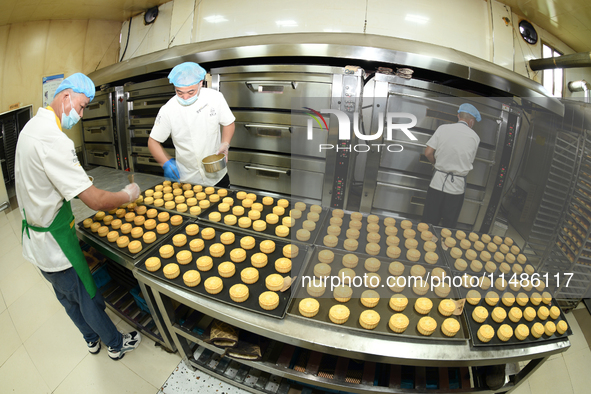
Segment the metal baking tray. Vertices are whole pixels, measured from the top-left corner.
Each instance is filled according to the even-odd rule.
[[[172,214],[178,214],[195,218],[198,216],[190,214],[190,206],[186,212],[180,212],[175,209],[166,209],[164,206],[158,207],[152,204],[145,204],[143,201],[142,204],[148,207],[156,208],[161,210],[166,211]],[[224,189],[228,192],[226,196],[220,196],[219,202],[211,203],[210,208],[216,206],[222,201],[224,197],[230,197],[235,199],[235,191],[230,189]],[[150,189],[154,190],[156,186],[163,185],[163,183],[159,183],[147,189],[146,190]],[[214,187],[217,194],[219,190],[223,189],[223,188]],[[145,190],[140,194],[145,200]],[[204,190],[208,186],[202,186]],[[192,188],[197,185],[191,184]]]
[[[425,241],[421,239],[420,233],[417,229],[418,222],[407,219],[396,218],[395,226],[398,230],[397,236],[401,240],[398,246],[401,250],[400,257],[392,260],[408,260],[406,257],[407,249],[404,244],[406,240],[403,235],[404,230],[400,226],[401,220],[409,220],[413,225],[412,229],[416,232],[415,238],[418,242],[417,250],[422,254],[418,262],[427,265],[431,265],[425,261],[425,254],[427,253],[424,249],[424,245]],[[371,214],[363,213],[362,228],[359,230],[358,247],[355,253],[361,253],[365,254],[365,247],[367,244],[367,237],[368,233],[367,228],[368,223],[366,218]],[[376,256],[392,259],[386,255],[388,246],[386,242],[387,236],[385,233],[384,219],[388,216],[376,215],[380,218],[379,224],[380,228],[379,233],[381,237],[379,242],[380,248],[380,253]],[[338,242],[336,248],[347,251],[344,247],[344,243],[347,238],[346,232],[349,228],[350,216],[353,211],[344,211],[345,213],[341,227],[341,233],[338,237]],[[332,210],[329,211],[321,232],[316,241],[316,245],[323,245],[324,238],[328,233],[328,229],[332,215]],[[438,245],[435,251],[439,257],[437,263],[431,266],[448,266]],[[429,224],[429,231],[433,232],[433,227]]]
[[[252,235],[234,229],[230,230],[236,236],[233,244],[225,245],[226,252],[221,258],[213,257],[213,268],[207,272],[199,271],[202,281],[195,287],[189,287],[185,285],[182,276],[189,270],[197,270],[196,261],[199,257],[209,255],[209,247],[215,243],[221,243],[220,238],[221,234],[229,230],[220,226],[210,226],[199,223],[199,234],[192,236],[186,235],[187,222],[177,233],[187,236],[187,243],[182,247],[173,246],[172,235],[159,245],[168,244],[174,247],[173,257],[166,259],[161,257],[158,250],[154,250],[137,264],[137,268],[164,281],[171,283],[184,290],[223,302],[227,304],[280,319],[284,316],[295,288],[295,281],[292,287],[284,292],[278,291],[279,299],[279,306],[270,312],[260,307],[258,300],[260,294],[268,290],[265,285],[265,277],[276,272],[274,266],[275,260],[283,256],[282,249],[285,245],[290,244],[289,240],[274,240],[276,247],[274,252],[268,255],[268,264],[264,267],[259,269],[259,280],[253,284],[247,284],[249,291],[249,297],[245,302],[237,303],[232,300],[229,295],[229,290],[232,285],[239,283],[243,283],[240,278],[241,270],[251,266],[250,259],[253,254],[260,252],[259,244],[268,238],[253,234],[256,244],[254,248],[246,251],[246,260],[240,263],[234,263],[236,267],[236,272],[231,278],[221,278],[217,269],[220,263],[227,261],[231,261],[229,256],[231,249],[240,248],[240,241],[243,237]],[[192,239],[201,238],[201,231],[208,227],[212,227],[217,232],[212,240],[204,240],[205,246],[201,252],[192,252],[193,258],[191,263],[184,265],[178,264],[176,254],[182,250],[190,250],[189,245]],[[300,271],[311,254],[309,246],[302,244],[297,244],[299,252],[296,258],[292,260],[292,269],[290,273],[279,274],[283,276],[300,276]],[[223,288],[220,293],[213,295],[206,292],[204,286],[205,279],[214,276],[219,276],[223,281]],[[163,268],[167,263],[177,263],[181,272],[176,279],[167,279],[163,273]],[[161,268],[155,272],[148,271],[145,266],[145,262],[148,258],[154,256],[161,259]]]
[[[295,238],[296,231],[302,228],[303,223],[306,219],[307,215],[310,211],[311,204],[306,204],[306,210],[302,212],[301,218],[296,220],[294,226],[290,229],[289,234],[285,237],[278,237],[275,232],[276,227],[282,224],[282,219],[289,216],[290,209],[293,209],[295,203],[289,198],[282,198],[289,201],[290,205],[285,210],[284,215],[280,216],[278,222],[275,224],[266,223],[266,229],[263,231],[256,231],[252,228],[252,224],[249,228],[243,228],[239,227],[238,222],[234,225],[228,225],[224,223],[225,215],[232,215],[232,209],[227,212],[220,212],[221,216],[220,222],[214,222],[209,219],[209,213],[218,211],[217,204],[203,211],[198,217],[200,221],[208,222],[214,224],[234,229],[239,229],[242,231],[248,232],[252,235],[265,235],[274,239],[287,240],[291,240],[297,243],[306,243],[313,244],[320,232],[329,210],[325,207],[319,215],[319,219],[314,230],[310,232],[310,239],[307,241],[300,241]],[[260,216],[260,220],[265,220],[267,214],[273,213],[273,207],[277,206],[277,202],[278,198],[274,197],[274,205],[263,205],[263,210]],[[244,217],[248,217],[251,208],[244,208],[244,215],[236,218]],[[262,203],[262,198],[266,196],[263,194],[257,194],[257,198],[256,202]],[[242,206],[241,201],[234,197],[234,205]]]
[[[188,219],[181,215],[183,221],[180,225],[174,226],[170,223],[170,219],[165,223],[169,223],[169,232],[165,234],[158,234],[156,229],[150,230],[146,230],[144,226],[140,226],[144,229],[144,234],[148,231],[153,231],[156,235],[156,240],[148,245],[144,242],[142,237],[135,239],[130,234],[123,234],[120,229],[116,230],[119,234],[119,236],[127,235],[130,241],[139,240],[142,245],[142,250],[138,253],[134,254],[129,251],[128,247],[120,248],[118,247],[116,242],[109,242],[106,236],[101,238],[97,233],[93,233],[90,229],[83,226],[83,220],[78,223],[79,229],[84,232],[110,249],[115,250],[133,259],[136,259],[144,254],[159,244],[163,239],[176,232]],[[158,216],[154,218],[157,224],[163,223],[158,220]],[[108,225],[109,231],[113,231],[111,225]],[[123,223],[127,223],[124,218],[120,218]],[[165,211],[155,208],[159,213]],[[139,216],[144,216],[147,221],[148,219],[146,215],[136,215]],[[95,214],[89,217],[94,220]],[[118,218],[115,215],[114,220]],[[175,215],[170,215],[171,217]],[[132,221],[132,226],[134,226]]]
[[[570,325],[565,333],[561,335],[556,332],[550,337],[544,334],[539,338],[534,338],[531,334],[531,327],[538,322],[544,324],[548,321],[552,321],[557,324],[560,320],[566,320],[565,316],[562,310],[559,318],[553,320],[549,317],[544,322],[536,316],[530,323],[522,317],[519,322],[515,323],[510,320],[508,315],[511,308],[515,306],[519,308],[523,311],[528,307],[534,308],[537,312],[538,308],[544,305],[548,307],[556,306],[560,307],[554,299],[549,305],[542,303],[537,306],[533,305],[530,300],[525,306],[519,306],[516,301],[511,307],[505,306],[502,302],[502,296],[506,293],[512,293],[515,297],[517,294],[509,290],[501,291],[495,289],[493,284],[489,290],[476,289],[481,295],[481,301],[476,305],[472,305],[466,302],[464,308],[464,315],[469,332],[474,347],[513,345],[519,344],[520,345],[537,343],[545,341],[550,341],[560,339],[573,334]],[[518,340],[514,335],[506,342],[501,341],[496,334],[497,331],[502,324],[508,324],[514,331],[519,324],[525,324],[530,330],[530,335],[522,341]],[[482,324],[490,324],[495,330],[495,335],[491,341],[484,343],[478,339],[477,332]],[[477,323],[472,317],[472,312],[478,306],[482,306],[486,308],[489,314],[484,323]],[[501,323],[497,323],[492,319],[491,314],[493,310],[497,306],[503,308],[507,313],[506,319]],[[499,296],[499,301],[496,306],[491,306],[486,303],[484,297],[490,291],[495,291]],[[469,289],[461,287],[458,290],[464,299]],[[537,291],[533,289],[532,291],[522,291],[529,296]]]
[[[351,313],[349,319],[344,324],[340,325],[349,329],[399,337],[416,338],[421,338],[429,340],[464,341],[469,335],[461,320],[461,316],[448,316],[457,320],[460,324],[460,329],[454,337],[447,337],[441,331],[441,325],[447,317],[442,316],[438,311],[439,302],[444,299],[437,296],[431,289],[423,296],[416,295],[410,287],[406,286],[401,293],[395,293],[388,288],[386,281],[391,275],[388,270],[389,265],[393,260],[379,256],[373,256],[322,247],[316,247],[312,256],[303,272],[302,279],[306,277],[312,278],[315,265],[319,263],[318,254],[323,250],[329,249],[333,251],[335,256],[334,261],[330,264],[333,271],[330,275],[336,275],[340,269],[345,268],[342,264],[342,257],[346,254],[352,253],[359,258],[359,263],[353,270],[361,277],[368,272],[364,267],[364,262],[367,258],[375,257],[382,263],[377,273],[381,278],[381,285],[374,289],[380,296],[380,300],[375,308],[364,307],[360,301],[361,293],[369,288],[353,286],[353,293],[351,298],[347,303],[342,303],[335,300],[330,289],[330,283],[321,297],[315,298],[319,301],[320,307],[318,314],[311,318],[302,316],[299,312],[299,303],[302,299],[311,297],[306,290],[307,280],[301,280],[294,298],[287,313],[300,319],[313,320],[325,324],[336,326],[329,318],[329,309],[334,305],[340,304],[348,307]],[[372,330],[364,329],[359,322],[359,315],[366,309],[372,309],[379,313],[381,317],[378,326]],[[396,313],[404,313],[409,319],[409,326],[402,334],[394,333],[388,326],[390,317]],[[438,327],[431,336],[425,336],[419,333],[416,327],[419,319],[424,316],[430,316],[436,320]],[[404,294],[408,299],[408,304],[403,312],[395,312],[389,306],[389,300],[393,294]],[[418,297],[427,297],[433,301],[433,309],[426,315],[420,315],[414,309],[414,303]],[[406,267],[402,276],[409,276],[411,267],[417,264],[423,266],[429,275],[434,267],[433,265],[417,263],[402,260],[398,260]],[[458,292],[452,287],[450,293],[447,298],[458,299]],[[449,275],[449,270],[443,267],[444,271]]]
[[[450,270],[455,270],[454,266],[456,259],[451,256],[451,249],[444,245],[441,235],[441,231],[443,227],[434,226],[434,235],[438,238],[437,242],[438,250],[442,250],[440,257],[444,257]],[[462,255],[460,258],[464,259],[468,264],[468,266],[464,273],[468,273],[472,275],[482,275],[483,272],[486,272],[484,268],[485,263],[479,258],[480,252],[472,248],[472,249],[476,251],[478,255],[477,259],[483,263],[483,267],[482,271],[478,273],[471,270],[470,267],[470,260],[466,259],[465,254],[466,250],[459,247],[459,242],[456,238],[457,243],[456,246],[462,251]],[[491,253],[491,260],[497,265],[497,269],[492,273],[496,276],[501,273],[499,268],[501,263],[497,263],[494,259],[494,253]],[[526,261],[522,266],[523,268],[530,263],[527,259]],[[455,229],[450,229],[455,240]],[[472,232],[470,231],[466,231],[466,238]],[[474,232],[481,237],[483,233]],[[520,264],[516,261],[508,265],[516,264]],[[509,274],[505,274],[511,276],[513,272]],[[486,247],[489,244],[485,244],[485,251]]]

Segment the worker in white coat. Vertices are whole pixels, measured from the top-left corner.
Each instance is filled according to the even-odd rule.
[[[422,221],[438,226],[440,222],[443,227],[455,228],[463,205],[466,185],[466,177],[473,168],[473,164],[480,141],[478,134],[473,129],[474,125],[481,120],[481,114],[472,104],[462,103],[458,110],[458,123],[440,125],[426,144],[424,154],[433,165],[435,170],[427,193]]]
[[[75,221],[70,204],[71,199],[77,197],[94,210],[109,210],[128,202],[135,201],[139,196],[140,190],[137,184],[130,184],[118,192],[109,192],[95,187],[78,161],[73,141],[61,130],[71,128],[81,119],[84,109],[94,97],[95,85],[85,74],[77,73],[68,77],[60,84],[50,105],[45,108],[39,108],[37,114],[24,127],[18,138],[15,161],[15,184],[18,203],[22,218],[22,248],[24,258],[39,268],[42,274],[52,285],[58,299],[86,341],[90,353],[95,354],[101,350],[101,339],[108,348],[108,355],[113,359],[120,359],[127,352],[136,348],[142,339],[137,331],[121,334],[105,312],[105,303],[94,282],[76,235]]]
[[[235,127],[234,122],[235,118],[222,94],[215,90],[202,87],[206,72],[199,64],[191,62],[187,62],[175,66],[168,76],[169,80],[175,87],[176,95],[161,107],[150,135],[148,146],[153,156],[163,167],[165,177],[172,180],[208,186],[229,187],[230,181],[226,168],[215,173],[207,173],[202,164],[203,158],[215,154],[224,154],[227,162],[228,151]],[[172,158],[166,153],[161,144],[169,137],[172,137],[176,158]]]

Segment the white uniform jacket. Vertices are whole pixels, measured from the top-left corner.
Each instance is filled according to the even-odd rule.
[[[175,95],[160,109],[150,136],[161,144],[171,135],[175,148],[177,164],[179,169],[181,182],[210,186],[216,185],[228,171],[225,169],[214,174],[206,172],[201,162],[203,158],[216,153],[221,141],[220,125],[227,126],[233,123],[235,119],[222,94],[218,91],[206,88],[202,88],[196,101],[188,106],[184,106],[179,103]]]
[[[15,188],[21,215],[24,219],[24,209],[28,223],[34,226],[47,227],[51,224],[62,206],[64,200],[69,201],[93,185],[77,158],[74,143],[61,130],[56,116],[52,110],[40,108],[37,113],[25,126],[18,137],[15,161]],[[48,272],[64,271],[72,266],[53,237],[49,232],[29,231],[30,238],[25,234],[23,238],[23,256],[42,270]]]

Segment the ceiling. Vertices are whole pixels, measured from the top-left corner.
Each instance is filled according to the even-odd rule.
[[[591,52],[591,2],[588,0],[499,0],[500,2],[510,6],[513,12],[523,17],[538,26],[546,30],[561,40],[577,52]]]
[[[139,14],[152,7],[166,3],[172,0],[0,0],[0,25],[19,23],[31,21],[50,20],[94,19],[98,20],[125,21],[131,17]]]
[[[0,25],[42,20],[94,19],[103,20],[124,21],[154,6],[166,3],[171,0],[6,0],[0,0]],[[510,7],[512,11],[548,31],[578,52],[591,52],[591,2],[587,0],[499,0]]]

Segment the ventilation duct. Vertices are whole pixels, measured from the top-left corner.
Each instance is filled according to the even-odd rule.
[[[534,71],[559,68],[568,68],[591,67],[591,52],[584,53],[579,53],[557,57],[538,59],[530,60],[529,63],[530,68]]]

